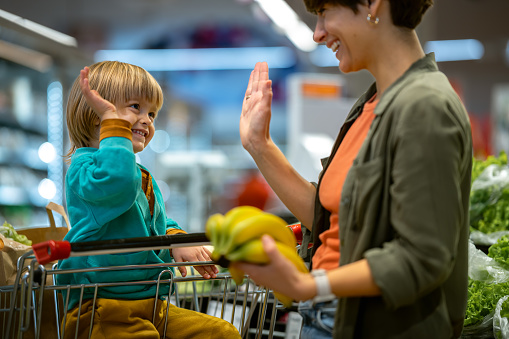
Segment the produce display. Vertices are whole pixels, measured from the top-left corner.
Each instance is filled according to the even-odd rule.
[[[470,222],[471,228],[487,234],[502,231],[509,231],[509,168],[507,165],[507,156],[505,152],[501,152],[498,157],[490,156],[485,161],[473,159],[472,178],[472,186],[470,196]]]
[[[472,170],[472,183],[488,166],[493,165],[507,165],[508,162],[507,155],[504,151],[501,151],[498,157],[494,156],[495,155],[490,155],[484,160],[477,159],[475,158],[473,159]]]
[[[207,221],[205,228],[205,232],[213,247],[212,259],[224,267],[228,267],[233,278],[237,285],[241,284],[244,279],[244,273],[230,265],[233,262],[241,261],[256,264],[269,264],[269,259],[264,250],[261,239],[264,234],[268,234],[276,241],[276,245],[280,252],[292,262],[302,272],[308,272],[307,266],[297,252],[297,241],[292,231],[287,227],[287,223],[279,217],[251,206],[240,206],[232,209],[223,215],[218,213],[210,216]],[[273,292],[277,299],[282,302],[285,307],[291,306],[293,300],[281,293]]]
[[[495,323],[499,324],[501,320],[509,315],[509,302],[502,302],[501,309],[497,314],[495,311],[500,300],[509,295],[509,235],[503,235],[494,244],[489,247],[487,255],[472,244],[469,253],[469,275],[467,307],[464,324],[464,332],[462,338],[492,338],[494,333],[501,338],[509,338],[509,328],[505,327],[500,327],[496,328]]]
[[[468,291],[468,297],[466,313],[464,325],[466,327],[474,325],[478,325],[484,321],[484,319],[494,312],[496,304],[502,297],[509,294],[509,283],[492,284],[477,280],[469,280]]]
[[[509,236],[505,235],[498,239],[497,243],[496,243],[489,247],[488,256],[492,258],[499,263],[505,268],[509,269]]]

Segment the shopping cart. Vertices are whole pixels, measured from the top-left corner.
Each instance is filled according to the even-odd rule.
[[[0,335],[2,339],[21,338],[63,338],[63,329],[62,322],[66,318],[69,291],[77,289],[82,297],[85,289],[94,290],[93,304],[101,288],[130,284],[155,285],[155,296],[159,295],[160,286],[167,285],[171,287],[166,299],[174,305],[219,317],[228,321],[237,327],[243,338],[260,338],[285,337],[284,332],[275,330],[279,310],[283,309],[269,290],[255,285],[247,276],[243,284],[238,286],[233,281],[227,271],[219,273],[215,279],[205,279],[194,273],[193,266],[214,264],[211,262],[194,262],[120,266],[79,269],[57,269],[56,264],[50,265],[48,263],[74,256],[84,256],[166,249],[187,246],[209,245],[204,233],[175,235],[75,243],[64,241],[49,241],[33,245],[33,250],[21,256],[17,264],[18,269],[15,283],[11,286],[0,286]],[[136,270],[160,268],[161,272],[156,280],[102,283],[73,285],[57,285],[54,278],[59,274],[112,270]],[[168,267],[186,266],[190,274],[185,277],[173,273]],[[80,298],[79,305],[84,301]],[[284,309],[279,315],[284,314]]]

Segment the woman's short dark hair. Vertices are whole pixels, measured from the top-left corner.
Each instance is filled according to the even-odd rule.
[[[433,0],[388,0],[390,4],[391,14],[394,25],[411,29],[415,29],[421,21],[425,13],[433,4]],[[372,1],[370,0],[304,0],[304,2],[308,11],[315,14],[324,7],[325,4],[338,5],[351,8],[356,14],[358,11],[358,5],[364,3]]]

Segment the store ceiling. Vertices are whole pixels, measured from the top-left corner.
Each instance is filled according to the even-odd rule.
[[[43,0],[0,0],[1,9],[75,37],[83,54],[92,53],[99,49],[113,49],[159,47],[174,48],[188,47],[189,37],[196,33],[197,27],[220,26],[241,27],[251,35],[243,41],[242,33],[236,43],[257,46],[291,45],[289,41],[278,31],[256,5],[253,0]],[[470,106],[476,111],[485,111],[489,105],[491,86],[501,82],[506,82],[509,77],[509,63],[505,56],[509,38],[509,28],[506,17],[509,12],[509,0],[435,0],[435,4],[419,27],[418,32],[423,43],[429,40],[477,39],[484,44],[485,51],[483,60],[440,64],[441,69],[464,84],[465,96],[472,98]],[[315,17],[306,11],[302,0],[285,0],[310,27],[314,27]],[[319,71],[329,72],[337,72],[337,67]],[[477,84],[484,84],[481,88]]]
[[[105,48],[138,48],[165,38],[172,39],[175,47],[179,46],[179,37],[189,33],[194,28],[206,25],[240,25],[256,32],[261,44],[281,44],[282,39],[287,42],[251,0],[71,0],[0,0],[0,9],[4,10],[62,32],[76,37],[83,49],[90,50]],[[509,0],[436,0],[433,8],[421,27],[425,40],[430,39],[438,40],[472,38],[492,41],[509,37],[509,27],[506,23],[506,16],[509,11]],[[302,0],[285,0],[310,27],[314,27],[315,17],[306,11]]]
[[[89,0],[44,0],[0,0],[0,8],[6,11],[75,37],[79,41],[80,48],[90,51],[98,49],[141,48],[159,43],[163,40],[171,40],[172,47],[181,47],[183,38],[199,27],[213,26],[241,26],[256,33],[261,45],[280,45],[283,37],[275,30],[267,17],[249,0]]]

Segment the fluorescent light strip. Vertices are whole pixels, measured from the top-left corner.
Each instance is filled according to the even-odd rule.
[[[480,41],[473,39],[463,39],[461,40],[452,40],[430,41],[425,43],[424,47],[425,53],[434,52],[435,56],[437,62],[453,61],[476,60],[481,59],[484,54],[484,46]]]
[[[313,41],[313,32],[304,22],[300,20],[298,16],[286,2],[282,0],[255,0],[266,14],[274,23],[276,25],[281,28],[290,41],[298,48],[303,51],[308,52],[313,51],[318,45]]]
[[[8,21],[43,36],[47,38],[55,41],[61,44],[73,47],[77,47],[77,42],[75,38],[52,29],[29,20],[23,18],[13,14],[0,9],[0,18]]]
[[[335,57],[335,53],[324,45],[319,45],[317,49],[309,53],[310,62],[319,67],[339,67],[339,60]]]
[[[45,72],[49,70],[53,65],[53,61],[52,57],[46,54],[42,53],[20,46],[4,41],[0,40],[0,57],[41,72]]]
[[[484,53],[484,47],[480,41],[472,39],[467,39],[463,40],[430,41],[424,44],[425,53],[435,52],[436,61],[439,62],[447,61],[476,60],[481,59]],[[309,53],[310,62],[319,67],[337,67],[340,63],[332,51],[324,45],[319,45],[317,49]],[[508,42],[507,53],[507,59],[509,64],[509,44]]]
[[[290,68],[296,64],[296,57],[292,49],[285,47],[253,47],[251,48],[223,48],[201,49],[167,49],[123,50],[100,50],[95,53],[94,57],[95,61],[114,60],[134,64],[144,68],[148,71],[175,71],[208,70],[252,69],[257,61],[266,61],[270,68]]]

